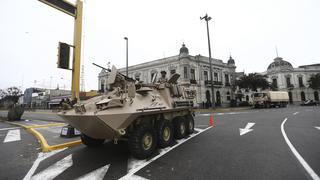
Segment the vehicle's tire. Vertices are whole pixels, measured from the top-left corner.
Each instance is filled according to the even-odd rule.
[[[81,134],[81,139],[82,143],[89,147],[96,147],[100,146],[104,143],[105,139],[98,139],[92,138],[84,134]]]
[[[155,132],[154,128],[148,125],[140,124],[142,125],[138,125],[130,135],[128,140],[128,144],[129,150],[134,157],[138,159],[145,159],[149,157],[153,154],[157,144],[156,132]]]
[[[182,117],[176,117],[173,121],[174,133],[174,137],[177,139],[181,139],[185,137],[187,133],[187,128],[185,119]]]
[[[192,115],[190,114],[189,114],[185,116],[187,128],[186,127],[187,134],[192,134],[194,131],[194,119]]]
[[[174,131],[173,130],[173,126],[171,122],[167,120],[160,120],[156,123],[156,127],[157,135],[158,145],[160,148],[164,148],[170,146],[172,144]]]

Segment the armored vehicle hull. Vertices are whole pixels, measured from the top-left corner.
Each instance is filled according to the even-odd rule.
[[[175,83],[177,79],[178,74],[167,82],[149,85],[138,84],[125,79],[123,87],[122,81],[123,76],[116,74],[110,84],[115,86],[110,86],[109,92],[103,95],[95,97],[81,103],[74,105],[74,107],[64,111],[59,114],[64,120],[72,126],[78,129],[82,134],[81,138],[84,144],[90,147],[102,144],[105,139],[114,140],[115,143],[119,140],[127,140],[130,152],[137,158],[142,159],[149,157],[157,147],[165,147],[170,145],[174,138],[180,139],[185,137],[189,133],[193,133],[194,126],[193,113],[193,100],[195,93],[180,86]]]

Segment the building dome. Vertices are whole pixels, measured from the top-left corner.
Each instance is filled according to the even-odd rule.
[[[277,57],[273,60],[275,61],[273,62],[269,65],[267,70],[269,71],[276,70],[284,70],[282,69],[289,70],[293,70],[293,66],[291,65],[292,64],[286,61],[282,59],[284,58],[278,57]]]
[[[234,65],[235,63],[234,58],[233,60],[232,56],[230,56],[228,61],[227,64],[230,65]]]
[[[188,49],[183,42],[181,49],[180,47],[180,54],[184,54],[188,55],[189,54],[189,50]]]

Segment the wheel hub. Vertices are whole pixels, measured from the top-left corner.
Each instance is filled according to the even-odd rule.
[[[169,140],[171,135],[170,130],[170,128],[169,127],[165,127],[163,131],[163,139],[164,141],[168,141]]]
[[[181,134],[184,134],[185,132],[185,127],[184,123],[181,123],[180,126],[180,130]]]
[[[152,146],[153,140],[152,135],[148,133],[149,134],[145,134],[143,137],[143,142],[142,140],[143,145],[142,143],[144,150],[149,150]]]
[[[189,125],[189,130],[192,130],[193,128],[193,124],[190,120]]]

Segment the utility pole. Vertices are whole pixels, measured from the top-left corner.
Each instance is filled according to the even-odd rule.
[[[209,54],[209,58],[210,70],[211,86],[212,100],[212,104],[211,108],[214,109],[215,107],[215,102],[214,89],[213,76],[212,71],[212,67],[211,50],[210,39],[209,32],[209,28],[208,21],[212,20],[210,19],[212,18],[207,15],[207,14],[203,17],[200,17],[200,20],[204,20],[203,19],[206,21],[207,31],[208,44]]]
[[[71,87],[72,99],[75,100],[79,101],[80,83],[80,74],[81,54],[81,50],[82,28],[82,21],[83,7],[83,3],[81,0],[77,0],[75,5],[72,4],[64,0],[39,0],[39,1],[48,5],[71,16],[75,18],[74,27],[74,45],[72,46],[74,49],[73,58],[72,77]]]

